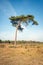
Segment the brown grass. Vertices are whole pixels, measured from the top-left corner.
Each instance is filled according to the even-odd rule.
[[[35,43],[36,44],[31,43],[33,44],[18,44],[16,47],[16,48],[11,44],[0,44],[0,65],[43,65],[43,44],[39,43],[41,44]]]

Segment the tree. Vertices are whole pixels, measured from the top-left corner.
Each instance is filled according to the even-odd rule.
[[[15,38],[15,44],[16,46],[17,34],[17,30],[22,31],[23,31],[24,28],[21,26],[26,24],[27,25],[28,25],[28,23],[32,22],[32,25],[38,25],[38,22],[34,20],[34,16],[32,15],[28,15],[26,16],[23,15],[19,16],[12,16],[8,19],[10,19],[10,21],[15,28],[16,26]],[[21,24],[22,24],[23,25],[21,25]],[[24,24],[24,23],[25,23],[25,24]]]
[[[0,43],[2,43],[2,40],[0,38]]]

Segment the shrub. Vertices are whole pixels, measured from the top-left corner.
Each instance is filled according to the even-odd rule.
[[[5,46],[5,44],[1,44],[0,47],[0,48],[4,48]]]

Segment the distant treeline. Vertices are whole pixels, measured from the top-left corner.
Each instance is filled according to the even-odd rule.
[[[18,44],[23,43],[43,43],[43,42],[35,41],[27,41],[23,40],[21,41],[17,41]],[[2,41],[4,40],[0,40],[0,43],[10,43],[8,44],[13,43],[14,43],[14,41],[8,40]]]

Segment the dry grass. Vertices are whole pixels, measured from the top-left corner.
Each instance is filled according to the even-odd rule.
[[[35,44],[31,43],[33,44],[29,44],[25,45],[24,44],[20,45],[21,44],[17,45],[16,49],[12,44],[0,44],[0,65],[43,65],[43,44],[37,44],[39,43]]]

